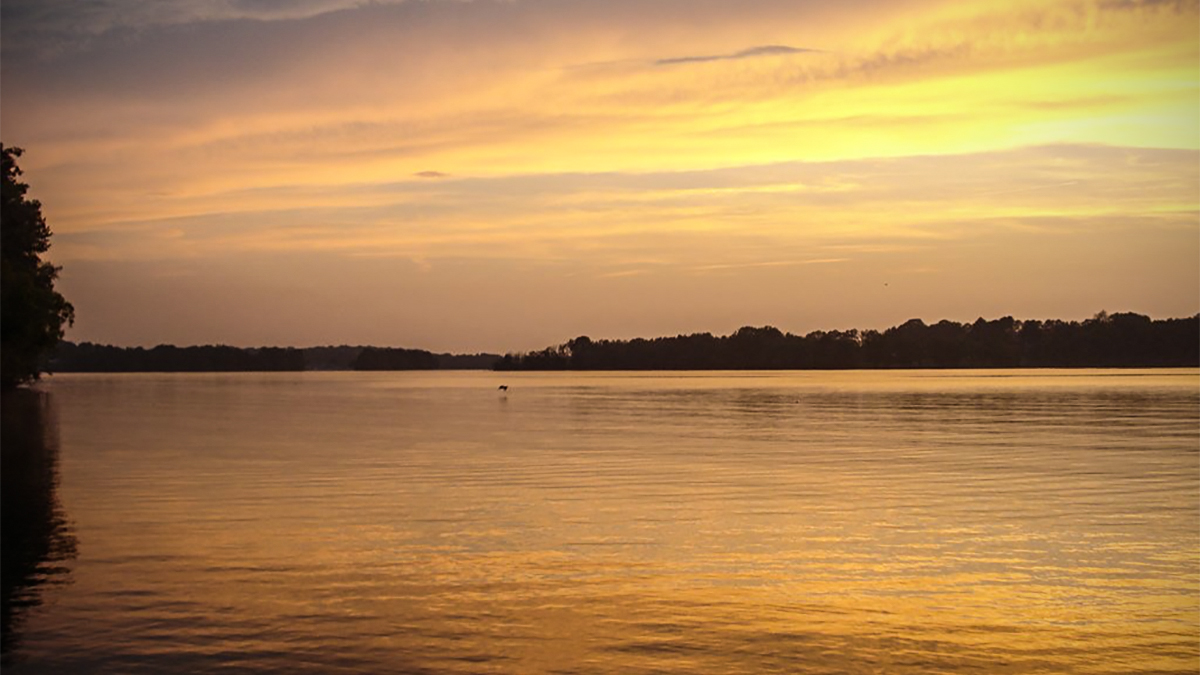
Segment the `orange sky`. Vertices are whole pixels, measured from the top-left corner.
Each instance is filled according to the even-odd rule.
[[[1102,309],[1184,317],[1200,311],[1200,16],[1197,2],[1061,1],[1022,2],[699,0],[429,0],[424,2],[127,0],[97,5],[54,0],[7,0],[0,8],[3,143],[26,148],[21,164],[55,234],[50,258],[64,267],[59,288],[76,306],[77,321],[67,338],[128,345],[225,343],[239,345],[380,344],[453,351],[532,350],[585,333],[595,338],[668,335],[769,324],[791,331],[884,327],[910,319],[1085,318]]]

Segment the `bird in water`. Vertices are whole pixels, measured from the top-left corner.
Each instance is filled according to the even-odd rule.
[[[497,390],[506,391],[508,390],[508,386],[506,385],[500,385]]]

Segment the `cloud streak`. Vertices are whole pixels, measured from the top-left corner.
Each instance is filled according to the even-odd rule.
[[[707,55],[664,58],[653,61],[654,65],[663,66],[720,61],[732,61],[760,57],[788,55],[811,53],[822,53],[823,50],[808,48],[800,48],[783,45],[762,45],[727,54]]]
[[[183,257],[237,250],[277,251],[300,250],[493,259],[545,256],[619,266],[625,258],[653,256],[682,265],[750,265],[742,258],[775,260],[780,250],[857,245],[880,238],[926,246],[932,242],[969,241],[985,233],[1012,228],[1082,234],[1103,226],[1131,236],[1139,229],[1187,226],[1200,206],[1200,154],[1194,151],[1137,150],[1097,146],[1049,146],[1017,150],[956,155],[826,162],[796,162],[695,171],[464,177],[450,181],[413,179],[313,190],[303,187],[223,193],[175,202],[170,208],[154,203],[78,234],[60,233],[55,254],[63,261],[101,256]],[[709,252],[670,245],[659,251],[656,236],[714,244]],[[214,211],[213,205],[238,205],[229,211]]]

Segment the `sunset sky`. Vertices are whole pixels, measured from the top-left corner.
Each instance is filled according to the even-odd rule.
[[[536,349],[585,334],[597,339],[731,331],[743,325],[773,325],[790,332],[891,326],[909,319],[1086,318],[1103,309],[1177,318],[1200,310],[1200,1],[684,0],[434,0],[397,2],[248,0],[5,0],[0,8],[0,141],[27,150],[19,163],[54,233],[49,259],[63,267],[58,289],[76,306],[77,321],[66,338],[123,345],[192,344],[274,345],[377,344],[460,352]]]

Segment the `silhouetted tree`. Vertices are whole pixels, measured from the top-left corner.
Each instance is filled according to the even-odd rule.
[[[965,344],[965,359],[962,365],[968,367],[996,368],[1015,367],[1019,365],[1020,347],[1018,340],[1019,335],[1017,324],[1010,315],[990,322],[981,317],[967,328]]]
[[[438,368],[438,358],[430,352],[424,350],[408,349],[367,347],[362,350],[352,365],[354,370],[430,370]]]
[[[927,358],[928,344],[926,340],[927,326],[922,320],[914,318],[901,325],[887,329],[882,336],[886,361],[886,367],[899,368],[917,368],[931,366],[930,362]]]
[[[1200,315],[1183,319],[1153,320],[1137,314],[1101,314],[1085,322],[1019,321],[1010,316],[990,321],[980,318],[970,325],[943,320],[931,326],[916,318],[881,333],[875,330],[817,331],[801,337],[770,327],[744,327],[726,337],[715,337],[708,333],[633,340],[593,340],[583,335],[559,346],[522,354],[508,354],[496,363],[496,370],[620,370],[941,368],[1080,367],[1194,367],[1200,365]]]
[[[0,341],[0,388],[7,389],[36,380],[42,371],[42,359],[64,335],[64,326],[73,323],[74,309],[53,287],[59,268],[41,259],[40,255],[49,249],[51,232],[41,212],[41,202],[25,198],[29,185],[18,181],[21,172],[15,160],[24,152],[19,148],[0,145],[2,160],[0,194]]]
[[[274,347],[247,349],[218,345],[183,347],[160,345],[148,350],[140,347],[124,348],[85,342],[77,345],[64,340],[57,347],[50,362],[52,369],[59,372],[223,372],[246,371],[300,371],[305,369],[305,354],[299,349]]]
[[[63,339],[55,348],[49,360],[50,369],[57,372],[203,372],[337,370],[456,369],[492,369],[501,356],[494,354],[435,354],[422,350],[385,349],[356,346],[293,348],[266,347],[240,348],[221,345],[181,347],[163,344],[148,350],[140,347],[126,348],[85,342],[77,344]]]

